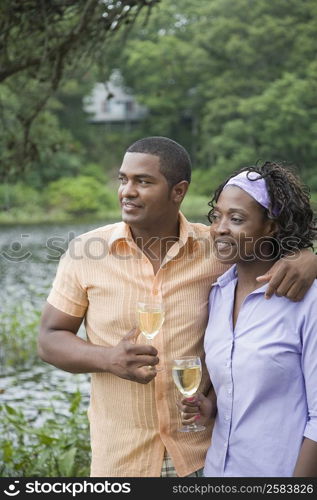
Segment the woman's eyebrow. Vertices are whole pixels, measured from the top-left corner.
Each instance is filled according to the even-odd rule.
[[[243,214],[247,214],[250,213],[246,210],[242,208],[229,208],[228,211],[229,213],[240,212],[245,213]],[[221,212],[222,211],[220,207],[216,205],[215,207],[214,205],[214,210],[217,210]]]
[[[242,208],[231,208],[227,211],[230,213],[237,212],[241,212],[245,214],[249,213],[248,211]]]

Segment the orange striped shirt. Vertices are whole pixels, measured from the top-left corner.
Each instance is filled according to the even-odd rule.
[[[92,373],[91,378],[91,393],[88,413],[90,424],[92,453],[91,476],[126,477],[151,477],[160,476],[165,447],[171,457],[178,475],[185,476],[202,467],[210,441],[211,427],[204,431],[193,433],[181,433],[176,430],[181,424],[179,412],[175,402],[181,397],[172,379],[172,359],[185,355],[199,355],[203,360],[203,336],[207,321],[208,296],[211,284],[227,269],[218,262],[212,254],[208,227],[198,223],[189,223],[180,212],[180,240],[171,247],[156,275],[150,262],[133,240],[128,225],[122,222],[101,227],[80,236],[72,241],[67,251],[60,261],[52,289],[47,300],[54,307],[68,314],[79,317],[84,316],[88,341],[96,345],[115,346],[136,324],[136,303],[150,293],[162,296],[165,308],[165,321],[159,333],[151,342],[159,352],[160,365],[165,368],[149,383],[145,385],[120,378],[109,373]],[[210,384],[207,372],[204,366],[200,390],[207,392]],[[138,342],[145,343],[139,335]]]

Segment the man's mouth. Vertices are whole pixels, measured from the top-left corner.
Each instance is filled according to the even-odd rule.
[[[142,208],[141,206],[133,202],[129,201],[123,201],[122,200],[121,205],[123,209],[123,210],[127,211],[131,211],[137,209]]]

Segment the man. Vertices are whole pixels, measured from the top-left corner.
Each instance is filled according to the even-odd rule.
[[[174,141],[163,137],[150,137],[138,141],[128,148],[119,172],[119,199],[122,209],[122,222],[96,229],[73,240],[60,262],[56,278],[43,311],[39,339],[39,354],[43,360],[69,372],[77,373],[92,372],[89,414],[92,451],[91,475],[114,477],[188,476],[202,469],[212,429],[185,434],[177,432],[181,419],[176,404],[179,394],[172,381],[171,368],[173,358],[186,354],[203,356],[203,336],[207,319],[207,304],[210,286],[227,269],[213,257],[210,245],[209,228],[202,224],[189,223],[178,210],[189,186],[191,175],[190,159],[185,149]],[[262,280],[271,279],[268,296],[275,291],[296,299],[301,298],[317,274],[317,258],[309,251],[304,251],[296,260],[280,260]],[[161,296],[165,306],[165,320],[161,330],[150,345],[145,345],[134,328],[136,303],[147,295]],[[204,368],[200,390],[206,394],[211,383]],[[75,336],[84,318],[88,342]],[[164,370],[157,372],[154,367],[159,360]]]

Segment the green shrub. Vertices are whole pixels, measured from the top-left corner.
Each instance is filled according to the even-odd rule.
[[[39,325],[40,312],[32,308],[27,308],[22,303],[16,305],[11,311],[0,314],[0,336],[1,340],[0,357],[0,365],[4,370],[8,367],[13,366],[18,363],[20,369],[25,365],[32,364],[38,360],[36,345]]]
[[[189,190],[189,194],[197,195],[206,196],[210,199],[213,191],[216,186],[213,180],[213,174],[212,169],[194,169],[192,173],[192,179]]]
[[[31,187],[21,183],[16,184],[4,184],[0,185],[0,210],[9,210],[13,208],[23,208],[35,206],[39,205],[41,201],[41,194]]]
[[[48,188],[45,195],[49,208],[55,208],[74,216],[97,213],[100,207],[106,207],[110,209],[114,206],[116,198],[109,188],[93,177],[83,175],[75,178],[62,178],[49,184]]]
[[[21,410],[6,404],[0,405],[2,439],[0,443],[0,477],[89,477],[90,451],[90,445],[88,423],[87,417],[80,392],[76,392],[70,396],[64,394],[60,398],[68,398],[68,409],[67,414],[58,412],[54,406],[54,400],[49,408],[42,408],[41,415],[42,423],[39,427],[33,425]]]
[[[206,216],[209,210],[208,204],[209,198],[205,196],[198,195],[194,195],[189,193],[185,198],[181,206],[181,210],[187,219],[196,219],[207,224],[208,224],[208,219],[204,216]]]

